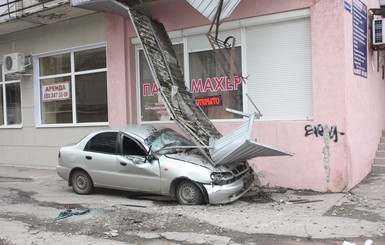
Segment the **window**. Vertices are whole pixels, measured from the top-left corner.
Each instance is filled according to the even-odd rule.
[[[21,125],[22,121],[21,116],[21,97],[20,84],[20,80],[15,80],[11,77],[5,76],[2,72],[2,68],[0,65],[0,122],[0,126],[4,126]]]
[[[137,142],[129,138],[130,137],[123,136],[123,142],[122,146],[123,150],[123,155],[131,155],[144,156],[148,155],[146,153]]]
[[[200,30],[182,30],[183,36],[183,43],[176,46],[179,59],[185,61],[184,74],[187,86],[195,99],[209,119],[216,120],[241,119],[241,116],[226,112],[226,108],[249,113],[255,112],[254,103],[263,115],[260,120],[307,120],[312,119],[313,113],[311,69],[311,39],[309,10],[299,10],[267,16],[246,19],[222,24],[219,39],[223,40],[231,36],[235,38],[235,64],[238,76],[232,81],[225,74],[217,60],[205,34],[208,29],[201,27],[201,34],[196,35]],[[140,81],[140,118],[142,122],[151,121],[166,121],[171,120],[159,96],[157,86],[149,81],[153,80],[143,53],[139,51],[137,62],[138,68],[138,81]],[[241,76],[245,77],[246,83],[243,83]],[[189,32],[195,35],[188,36]],[[171,36],[177,36],[176,32]]]
[[[226,112],[226,108],[235,109],[233,110],[243,111],[242,88],[242,81],[240,77],[235,77],[233,80],[227,77],[215,57],[214,51],[208,51],[193,52],[189,54],[190,74],[190,90],[197,102],[208,117],[210,119],[221,119],[240,118],[238,115]],[[237,47],[235,50],[235,61],[238,68],[241,69],[241,48]]]
[[[39,72],[39,82],[40,107],[39,124],[47,125],[52,124],[70,124],[93,123],[108,123],[107,85],[106,50],[104,46],[90,49],[79,50],[47,56],[42,56],[38,58]]]
[[[146,143],[151,146],[152,151],[162,155],[166,154],[170,154],[176,152],[185,151],[177,146],[193,146],[194,144],[183,136],[177,132],[169,128],[165,128],[160,130],[153,133],[146,139]],[[187,150],[191,150],[191,147],[190,149]]]
[[[312,118],[312,94],[311,71],[311,51],[310,28],[310,19],[303,19],[249,27],[246,28],[247,63],[247,70],[250,78],[248,82],[248,93],[261,111],[263,115],[262,120],[307,120]]]
[[[3,97],[3,86],[1,83],[0,88],[0,125],[4,125],[4,109],[3,102],[4,104]]]
[[[107,133],[102,133],[98,134],[92,138],[91,139],[87,144],[84,150],[87,151],[110,154],[116,154],[117,144],[117,132],[105,132]]]
[[[141,49],[138,56],[139,62],[140,84],[141,120],[144,121],[169,121],[170,117],[162,101],[158,92],[158,88],[154,81],[144,53]],[[173,46],[177,56],[179,64],[183,67],[183,44],[178,44]]]

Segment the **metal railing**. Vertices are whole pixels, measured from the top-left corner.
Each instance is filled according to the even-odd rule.
[[[5,20],[24,16],[26,14],[30,13],[35,12],[37,8],[42,10],[46,8],[45,4],[52,2],[59,2],[56,0],[6,0],[6,3],[2,4],[0,4],[0,22],[4,21]]]

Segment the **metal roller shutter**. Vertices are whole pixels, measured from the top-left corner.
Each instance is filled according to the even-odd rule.
[[[311,65],[311,47],[310,18],[302,19],[248,27],[246,27],[246,46],[247,74],[249,77],[247,87],[248,93],[261,111],[263,115],[262,120],[301,120],[312,119],[312,94]],[[252,111],[252,106],[248,106],[251,113]]]

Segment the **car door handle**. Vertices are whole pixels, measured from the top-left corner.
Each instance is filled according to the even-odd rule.
[[[92,158],[92,156],[86,156],[87,161],[88,160],[91,160]]]
[[[126,166],[127,164],[128,163],[121,162],[119,163],[123,166]]]

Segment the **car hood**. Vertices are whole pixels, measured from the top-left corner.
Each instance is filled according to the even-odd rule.
[[[213,171],[229,171],[229,169],[225,166],[214,166],[203,156],[199,154],[195,153],[175,153],[173,154],[166,154],[165,157],[180,161],[187,162],[204,167],[209,169]]]

